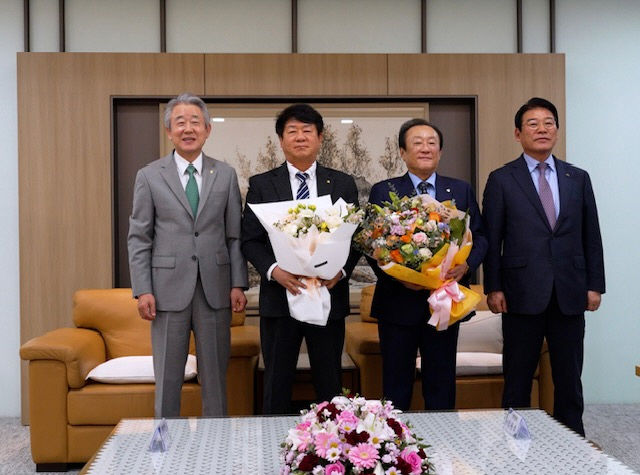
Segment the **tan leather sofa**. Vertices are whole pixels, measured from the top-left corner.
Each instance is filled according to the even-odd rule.
[[[367,398],[380,398],[382,394],[382,361],[378,333],[377,320],[370,315],[374,286],[362,288],[360,308],[360,321],[347,322],[346,327],[346,351],[359,369],[360,385],[360,393]],[[502,374],[473,375],[457,376],[456,387],[456,409],[485,408],[500,408],[504,382]],[[531,398],[533,407],[539,407],[551,414],[553,410],[553,387],[548,350],[545,343],[542,350],[539,366],[534,379]],[[417,375],[413,390],[411,410],[424,410],[419,376]],[[465,332],[474,332],[473,319],[461,325],[458,349],[460,353],[462,341],[471,336]],[[489,310],[484,299],[477,310]],[[482,287],[472,286],[478,293],[482,294]],[[497,337],[501,339],[501,329]]]
[[[20,349],[21,358],[29,361],[29,389],[31,452],[38,471],[66,469],[67,463],[84,463],[90,459],[113,428],[122,418],[153,417],[154,384],[106,384],[84,380],[90,370],[109,359],[124,356],[151,355],[150,323],[138,317],[136,300],[132,299],[130,289],[77,290],[73,298],[73,322],[77,328],[59,328],[26,342]],[[228,410],[231,415],[254,414],[254,375],[260,349],[258,327],[244,325],[244,314],[234,314],[231,331],[231,355],[227,375]],[[181,415],[196,416],[201,414],[200,386],[195,379],[183,385]],[[193,339],[190,352],[194,353]]]

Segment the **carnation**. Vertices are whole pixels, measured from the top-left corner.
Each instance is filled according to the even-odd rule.
[[[351,396],[346,394],[318,404],[312,404],[309,410],[302,411],[301,420],[289,433],[282,445],[282,474],[315,475],[357,475],[370,473],[396,475],[419,475],[431,473],[432,467],[426,452],[428,446],[424,444],[411,432],[411,428],[399,419],[401,411],[395,409],[390,401],[368,400],[357,395]]]

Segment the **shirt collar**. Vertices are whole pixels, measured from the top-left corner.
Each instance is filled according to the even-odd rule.
[[[308,169],[303,172],[295,167],[288,161],[286,161],[287,168],[291,179],[293,179],[298,172],[306,173],[309,175],[309,179],[315,180],[315,176],[317,164],[316,160],[312,164]]]
[[[202,175],[202,170],[203,156],[201,152],[196,159],[192,162],[190,162],[179,155],[177,151],[174,151],[174,160],[177,166],[179,173],[179,175],[183,175],[190,164],[192,164],[196,170],[197,174]]]
[[[426,180],[423,180],[417,176],[410,172],[408,172],[408,174],[412,182],[415,189],[418,189],[418,185],[422,182],[425,181],[426,183],[431,184],[434,190],[437,188],[435,188],[436,182],[436,174],[435,172],[430,175]]]
[[[527,164],[530,173],[532,173],[540,162],[536,159],[530,156],[523,152],[523,156]],[[551,172],[555,172],[555,164],[552,153],[544,160]]]

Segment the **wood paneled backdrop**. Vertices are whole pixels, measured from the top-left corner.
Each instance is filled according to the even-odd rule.
[[[532,96],[548,97],[558,107],[561,125],[565,123],[565,77],[564,54],[219,54],[17,53],[18,104],[21,342],[56,328],[71,325],[72,292],[81,288],[107,288],[113,286],[112,141],[111,96],[174,96],[186,90],[204,96],[227,97],[309,97],[477,96],[478,183],[474,184],[480,197],[489,172],[519,154],[520,148],[513,138],[513,116],[518,106]],[[22,375],[23,422],[27,420],[27,380],[23,362]],[[561,126],[556,153],[563,158],[565,150],[565,129]]]

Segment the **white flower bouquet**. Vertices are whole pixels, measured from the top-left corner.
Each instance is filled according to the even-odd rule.
[[[352,237],[363,217],[363,211],[341,199],[332,204],[330,195],[326,195],[313,199],[297,200],[249,205],[267,232],[279,267],[295,275],[304,276],[302,280],[306,286],[298,296],[286,291],[291,316],[297,320],[322,326],[326,325],[331,307],[329,290],[321,285],[319,279],[329,280],[335,277],[345,264],[349,255]]]

